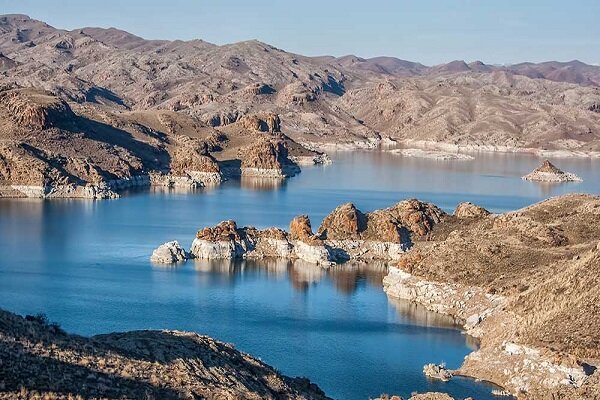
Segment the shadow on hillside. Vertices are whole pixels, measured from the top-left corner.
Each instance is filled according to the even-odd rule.
[[[80,396],[84,398],[119,398],[142,399],[182,399],[180,392],[172,389],[159,387],[140,379],[122,377],[117,375],[100,372],[94,369],[57,360],[53,358],[36,355],[31,353],[19,343],[10,342],[2,344],[4,348],[9,347],[12,355],[4,358],[0,366],[0,380],[4,382],[4,386],[0,389],[0,393],[5,392],[21,393],[27,398],[35,396],[35,392],[51,392],[65,396]],[[56,348],[55,353],[61,350]]]
[[[164,169],[169,167],[171,160],[170,155],[164,147],[159,148],[137,139],[130,133],[124,130],[102,122],[80,116],[76,116],[73,120],[64,120],[57,124],[58,128],[77,134],[83,134],[85,138],[110,145],[118,146],[124,148],[134,155],[141,159],[146,169]]]

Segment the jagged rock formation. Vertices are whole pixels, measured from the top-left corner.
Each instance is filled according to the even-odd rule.
[[[283,141],[277,140],[260,140],[247,148],[240,150],[241,168],[241,175],[247,176],[264,177],[283,178],[296,175],[300,171],[298,166],[289,159],[288,154],[288,150]]]
[[[163,399],[199,398],[208,399],[328,399],[320,389],[306,379],[283,376],[271,367],[247,354],[238,351],[232,346],[198,334],[174,331],[138,331],[95,336],[90,338],[68,334],[42,317],[21,317],[0,309],[0,397],[7,399],[43,398],[48,399],[91,398],[122,399],[152,398]]]
[[[167,242],[155,249],[152,254],[150,260],[155,263],[162,264],[170,264],[179,262],[187,260],[189,256],[185,250],[181,246],[177,241],[170,241],[172,242]]]
[[[599,331],[598,321],[600,298],[595,289],[599,283],[600,251],[600,197],[585,195],[567,195],[548,200],[517,211],[501,215],[482,215],[466,218],[448,217],[435,225],[427,241],[416,241],[412,249],[402,256],[397,267],[391,269],[384,281],[384,287],[389,296],[406,299],[422,304],[430,310],[453,316],[463,323],[468,334],[481,338],[481,348],[467,357],[463,366],[456,372],[495,382],[520,398],[543,399],[576,399],[597,398],[599,373],[594,371],[600,363]]]
[[[202,144],[197,143],[178,146],[173,153],[171,164],[171,174],[175,176],[189,177],[191,179],[200,182],[204,185],[214,184],[218,184],[223,181],[223,177],[217,161],[208,151],[208,144],[202,142]]]
[[[317,233],[313,233],[309,217],[305,215],[295,217],[290,223],[289,233],[277,228],[261,230],[251,227],[238,228],[235,221],[225,221],[213,227],[204,228],[197,233],[190,252],[197,258],[214,259],[281,257],[301,260],[326,266],[336,262],[343,262],[349,260],[398,259],[411,245],[411,238],[425,238],[432,228],[447,215],[434,205],[414,200],[402,201],[392,207],[364,214],[349,202],[337,208],[325,218]]]
[[[463,202],[458,204],[453,214],[456,218],[473,218],[484,217],[491,214],[490,212],[484,208],[476,205],[470,202]]]
[[[576,175],[571,173],[567,173],[563,171],[558,168],[548,160],[545,160],[542,165],[530,173],[522,177],[522,179],[526,180],[544,182],[559,182],[580,181],[583,180]]]
[[[295,259],[299,259],[326,266],[331,264],[330,256],[322,241],[310,238],[303,239],[297,238],[280,229],[270,228],[263,230],[258,230],[252,227],[238,228],[235,221],[224,221],[213,227],[204,228],[198,232],[192,244],[190,252],[193,256],[202,259],[222,259],[279,257]]]
[[[240,123],[243,128],[252,131],[272,133],[277,133],[281,132],[281,124],[280,117],[276,114],[270,113],[265,115],[260,114],[256,115],[248,115],[241,118]]]

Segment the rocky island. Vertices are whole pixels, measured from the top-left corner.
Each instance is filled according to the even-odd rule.
[[[413,199],[400,202],[389,208],[363,213],[350,202],[339,206],[326,217],[314,234],[309,217],[305,215],[294,218],[290,223],[289,233],[278,228],[257,229],[253,227],[238,227],[235,221],[224,221],[213,227],[207,227],[198,231],[189,253],[191,257],[202,259],[225,259],[246,258],[257,259],[271,257],[298,259],[325,266],[350,260],[397,260],[412,244],[412,237],[426,237],[436,223],[440,221],[447,214],[434,205]],[[157,249],[154,254],[170,247],[168,242]],[[168,263],[173,262],[172,257],[159,258]],[[160,262],[158,256],[154,259]]]
[[[583,180],[576,175],[572,173],[564,172],[558,168],[548,160],[545,160],[540,166],[530,173],[522,177],[522,179],[531,181],[546,182],[579,182]]]

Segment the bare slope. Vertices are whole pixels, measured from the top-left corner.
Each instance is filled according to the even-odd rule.
[[[174,331],[139,331],[95,336],[90,338],[67,334],[59,328],[40,317],[21,317],[0,309],[0,399],[44,398],[49,399],[94,398],[121,399],[145,399],[149,398],[166,399],[327,399],[319,388],[305,379],[282,376],[271,367],[247,354],[235,350],[233,346],[197,334]]]
[[[21,15],[0,16],[0,50],[3,54],[0,81],[48,90],[65,100],[117,111],[129,110],[144,111],[168,110],[190,115],[205,125],[218,128],[237,122],[246,115],[272,113],[280,115],[282,131],[297,141],[319,145],[339,145],[347,147],[373,146],[383,136],[412,141],[431,141],[447,145],[486,146],[489,150],[531,147],[588,152],[598,150],[598,112],[600,105],[598,82],[600,68],[575,61],[567,63],[522,64],[511,66],[496,66],[458,61],[432,67],[390,57],[364,59],[357,57],[308,57],[290,53],[261,42],[250,41],[218,46],[199,40],[185,41],[146,40],[114,28],[82,28],[67,32]]]

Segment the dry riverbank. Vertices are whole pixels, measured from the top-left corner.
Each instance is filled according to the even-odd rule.
[[[600,273],[600,197],[585,195],[569,195],[548,200],[517,211],[501,215],[484,215],[459,218],[451,217],[436,225],[426,241],[418,241],[384,280],[385,289],[390,297],[409,300],[423,305],[430,310],[452,316],[463,323],[466,333],[481,339],[481,348],[468,356],[458,373],[493,382],[504,387],[520,398],[545,399],[592,399],[600,397],[599,373],[595,371],[600,359],[599,295],[597,290]]]

